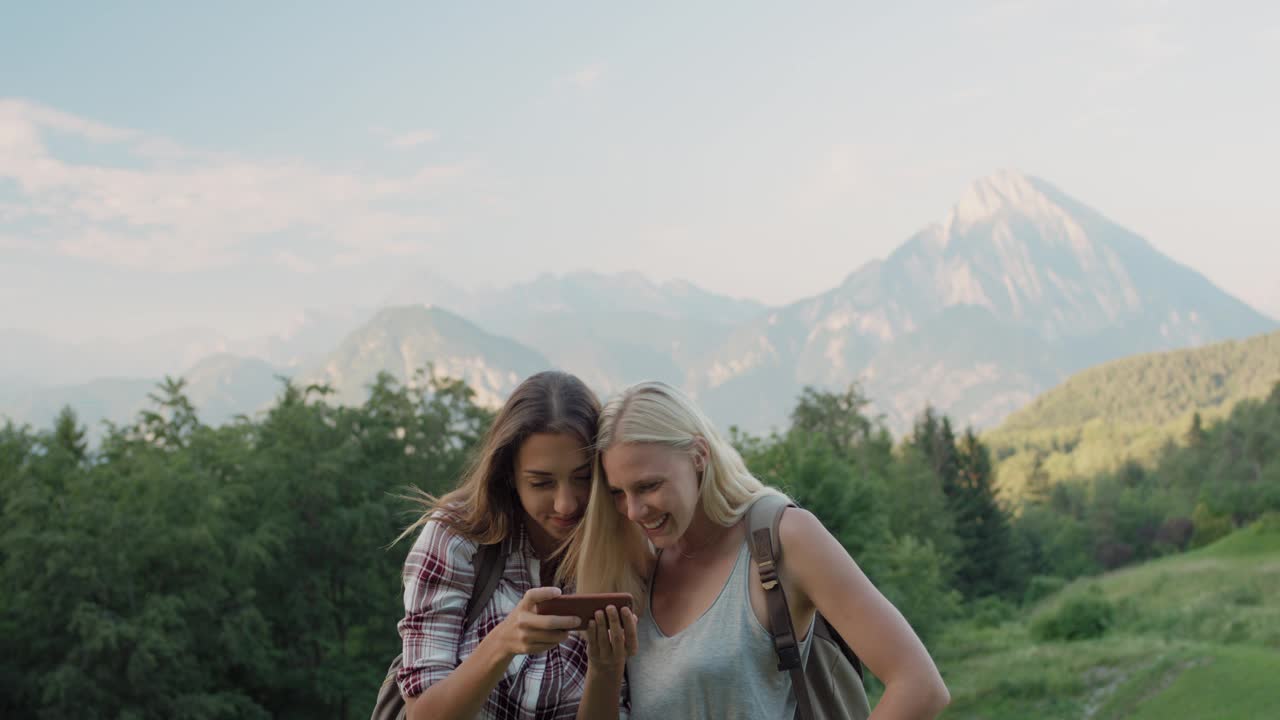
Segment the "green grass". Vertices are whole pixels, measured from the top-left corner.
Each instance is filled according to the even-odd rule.
[[[1262,555],[1275,554],[1280,555],[1280,514],[1269,513],[1248,527],[1233,533],[1212,544],[1193,553],[1201,557],[1231,557],[1244,558]]]
[[[1280,653],[1246,647],[1211,647],[1188,648],[1188,650],[1171,657],[1112,699],[1097,717],[1131,717],[1135,719],[1164,720],[1168,717],[1210,717],[1223,720],[1235,719],[1246,720],[1274,716],[1280,701]]]
[[[953,625],[932,649],[952,693],[953,703],[943,717],[951,719],[1076,718],[1266,718],[1280,707],[1280,544],[1280,521],[1273,517],[1197,551],[1094,578],[1076,581],[1000,627],[983,628],[971,623]],[[1067,599],[1083,593],[1099,593],[1115,606],[1115,623],[1102,638],[1072,642],[1034,642],[1029,629],[1035,619],[1056,612]]]
[[[1126,717],[1141,720],[1163,720],[1167,718],[1213,718],[1221,720],[1249,720],[1274,716],[1280,706],[1280,653],[1246,647],[1214,647],[1188,657],[1159,676],[1142,698],[1132,706],[1122,706],[1107,710],[1115,717]]]

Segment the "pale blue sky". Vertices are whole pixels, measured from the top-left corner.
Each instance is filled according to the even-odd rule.
[[[656,279],[684,278],[715,291],[777,304],[823,291],[945,213],[969,181],[1008,166],[1045,178],[1265,312],[1280,317],[1280,215],[1275,172],[1280,165],[1280,4],[1118,1],[1113,2],[871,3],[663,3],[621,8],[601,3],[532,3],[498,9],[477,4],[183,3],[14,3],[0,20],[0,327],[36,328],[60,337],[135,336],[181,326],[208,326],[235,336],[271,331],[302,307],[377,303],[418,267],[466,285],[505,284],[543,272],[639,270]]]

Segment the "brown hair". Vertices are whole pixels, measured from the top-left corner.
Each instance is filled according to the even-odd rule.
[[[443,523],[456,533],[478,544],[500,543],[511,532],[518,517],[519,503],[514,484],[514,461],[520,447],[530,435],[541,433],[567,434],[579,440],[588,451],[594,443],[601,406],[595,394],[576,376],[560,371],[544,371],[529,377],[516,388],[498,412],[457,488],[439,498],[415,488],[415,500],[424,508],[421,516],[400,535],[397,541],[417,530],[433,519]]]

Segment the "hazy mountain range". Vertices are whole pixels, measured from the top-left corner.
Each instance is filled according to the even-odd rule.
[[[989,428],[1069,374],[1097,363],[1133,354],[1193,346],[1272,331],[1277,324],[1152,247],[1147,241],[1037,178],[1006,171],[973,183],[942,221],[916,233],[885,259],[867,263],[827,292],[778,308],[718,295],[684,282],[655,283],[638,274],[571,273],[486,291],[466,291],[427,271],[360,308],[307,312],[279,335],[236,343],[210,332],[172,333],[130,345],[103,342],[69,346],[29,333],[0,331],[0,415],[44,425],[61,404],[70,403],[87,419],[126,419],[144,402],[147,383],[167,371],[191,379],[192,397],[210,423],[263,407],[279,386],[278,375],[333,384],[343,402],[357,402],[378,370],[406,377],[431,362],[438,373],[465,378],[486,402],[497,403],[527,374],[554,365],[577,373],[604,395],[640,379],[656,378],[681,385],[698,398],[716,421],[758,431],[783,424],[796,396],[805,384],[839,389],[859,380],[893,428],[902,429],[929,402],[962,422]]]

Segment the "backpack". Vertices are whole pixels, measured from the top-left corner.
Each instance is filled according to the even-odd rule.
[[[770,494],[755,500],[748,510],[749,547],[765,592],[770,631],[779,663],[778,670],[789,672],[797,702],[795,720],[834,720],[838,718],[867,719],[871,712],[863,683],[861,663],[845,641],[820,613],[815,615],[812,638],[807,662],[802,661],[798,639],[779,574],[782,550],[778,536],[778,527],[784,509],[796,506],[785,496]]]
[[[499,544],[481,545],[474,558],[476,573],[472,594],[467,603],[463,625],[464,629],[473,624],[494,593],[497,584],[504,570]],[[370,720],[405,720],[405,704],[396,682],[396,676],[402,665],[402,655],[397,655],[391,664],[381,687]]]

